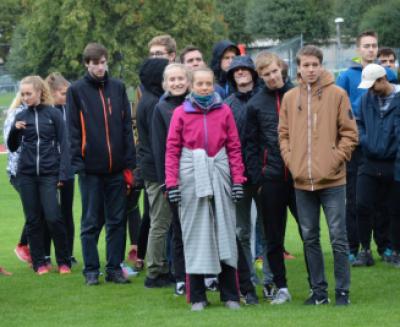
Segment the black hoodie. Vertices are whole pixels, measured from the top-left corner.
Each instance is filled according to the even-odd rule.
[[[264,85],[259,91],[247,104],[246,141],[246,157],[245,161],[249,179],[251,184],[257,184],[267,180],[278,180],[285,181],[291,178],[290,174],[283,161],[281,156],[278,138],[278,129],[280,105],[284,94],[294,86],[291,82],[287,81],[281,89],[275,90],[270,90]]]
[[[163,73],[165,68],[169,63],[167,59],[159,58],[151,58],[145,60],[140,69],[139,75],[142,86],[142,96],[138,104],[137,113],[138,144],[137,159],[141,177],[146,181],[153,182],[157,182],[157,175],[151,143],[152,117],[154,109],[160,98],[164,92],[162,85]]]
[[[155,161],[157,176],[158,183],[163,184],[165,183],[165,162],[166,142],[170,123],[174,110],[184,102],[186,94],[179,96],[174,96],[167,94],[155,107],[152,122],[152,148]]]
[[[224,40],[219,42],[214,45],[212,55],[212,59],[209,67],[213,70],[218,85],[224,90],[224,94],[223,98],[228,97],[233,91],[232,87],[228,83],[226,76],[226,72],[221,69],[221,63],[222,57],[224,53],[228,48],[232,48],[236,50],[236,54],[240,56],[240,52],[237,46],[232,42],[228,40]]]
[[[92,174],[107,174],[120,172],[125,168],[133,169],[135,165],[135,149],[133,140],[130,105],[124,85],[121,81],[111,78],[106,74],[102,82],[96,79],[88,73],[83,78],[77,81],[70,86],[67,93],[67,115],[69,115],[72,165],[75,172],[86,172]]]

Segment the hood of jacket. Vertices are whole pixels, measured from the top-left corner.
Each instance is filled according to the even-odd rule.
[[[168,59],[160,58],[149,58],[144,61],[140,68],[139,73],[139,77],[142,84],[145,89],[159,97],[165,92],[162,87],[163,73],[165,68],[169,63]]]
[[[237,53],[237,55],[241,55],[238,47],[231,41],[227,40],[224,40],[219,42],[214,45],[212,55],[212,59],[210,64],[210,68],[214,71],[215,76],[218,82],[225,82],[226,80],[226,73],[222,70],[220,66],[223,53],[230,47],[235,49]]]
[[[238,69],[239,68],[243,68],[247,69],[251,72],[254,85],[256,85],[257,84],[258,76],[257,72],[255,70],[255,66],[253,61],[251,57],[247,55],[243,56],[236,56],[231,63],[227,72],[226,73],[226,78],[229,83],[236,89],[236,83],[234,77],[234,71]]]

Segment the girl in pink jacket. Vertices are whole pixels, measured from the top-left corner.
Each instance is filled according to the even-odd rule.
[[[166,150],[166,185],[170,202],[179,203],[187,275],[187,299],[192,303],[192,311],[203,310],[208,303],[204,285],[203,274],[218,274],[221,292],[221,299],[229,309],[239,309],[239,297],[236,277],[237,255],[235,232],[236,225],[235,202],[243,197],[242,185],[245,181],[240,142],[234,119],[231,110],[214,91],[214,73],[206,67],[193,71],[191,92],[182,105],[175,109],[169,129]]]

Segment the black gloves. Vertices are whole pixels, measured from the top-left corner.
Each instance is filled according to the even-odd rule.
[[[233,184],[231,192],[232,201],[235,203],[240,201],[244,196],[244,192],[243,187],[241,184]]]
[[[167,188],[168,198],[171,203],[178,204],[181,200],[181,193],[178,186],[174,186],[176,187],[172,187],[168,189]]]

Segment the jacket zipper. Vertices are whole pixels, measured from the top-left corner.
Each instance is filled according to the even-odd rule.
[[[109,126],[108,121],[106,104],[103,92],[101,88],[99,88],[99,91],[103,106],[103,111],[105,123],[106,140],[109,157],[109,170],[111,173],[112,169],[112,156],[110,140],[109,133]]]
[[[280,98],[279,91],[276,91],[275,96],[276,94],[276,110],[278,118],[278,122],[279,120],[280,111],[281,103]],[[288,179],[288,170],[285,164],[284,165],[284,180],[287,181]]]
[[[37,136],[36,156],[36,170],[37,176],[39,176],[39,172],[40,156],[40,139],[39,128],[38,115],[36,107],[34,108],[35,118],[35,125]]]
[[[312,176],[312,122],[311,101],[311,88],[309,84],[307,86],[307,111],[308,115],[307,119],[308,135],[308,147],[307,151],[308,157],[307,162],[308,170],[308,174],[311,184],[311,191],[314,191],[314,186]]]

